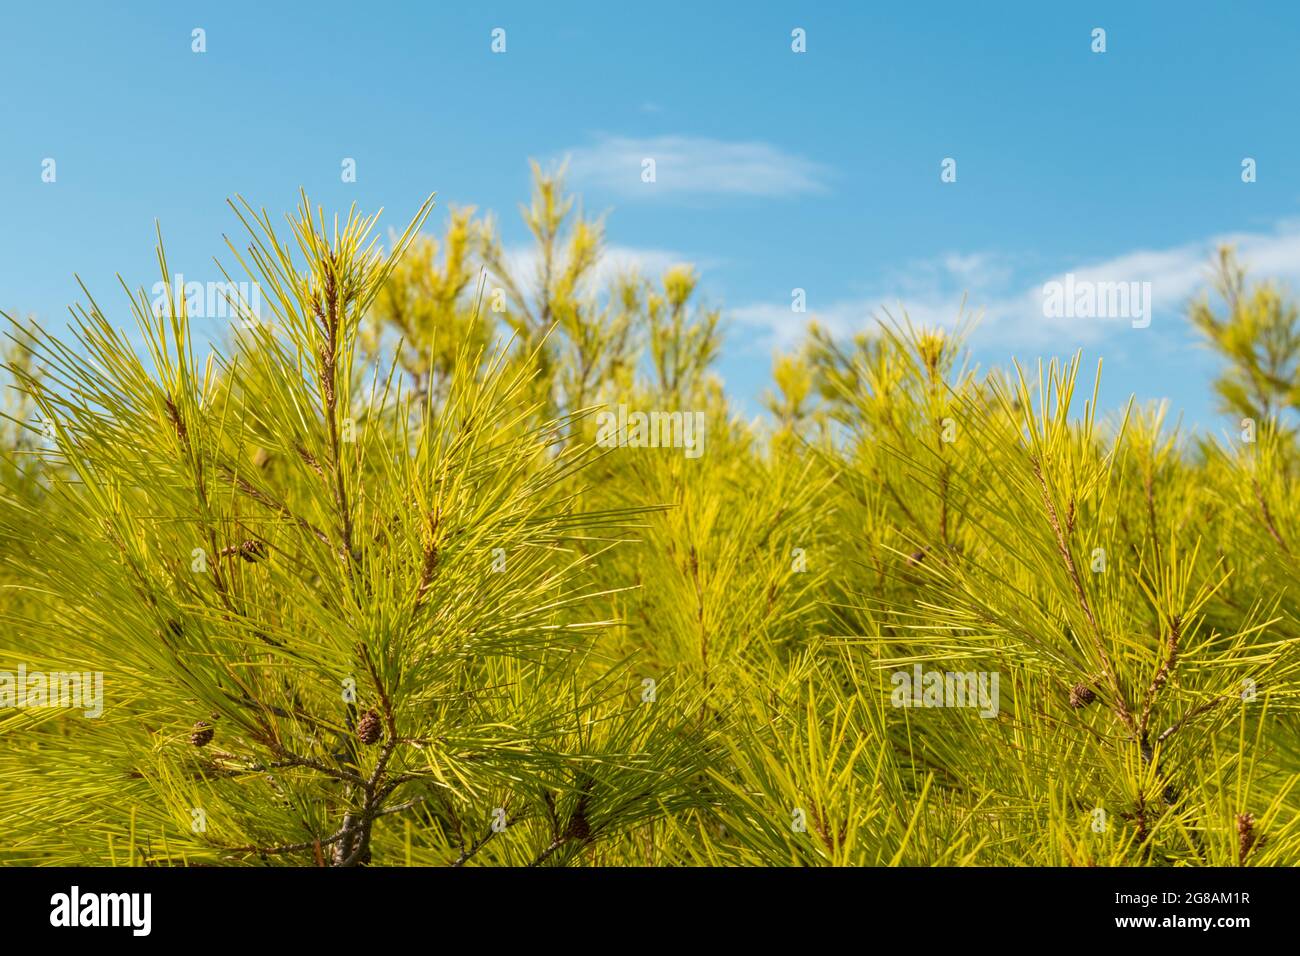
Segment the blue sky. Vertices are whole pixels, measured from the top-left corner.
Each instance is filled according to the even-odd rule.
[[[386,224],[399,227],[425,194],[497,212],[508,245],[526,239],[515,209],[528,190],[528,159],[571,159],[571,183],[591,212],[608,212],[607,237],[617,257],[652,271],[677,260],[699,264],[706,301],[724,308],[729,334],[721,370],[731,392],[751,410],[767,383],[773,348],[793,342],[810,316],[844,333],[868,326],[881,306],[904,305],[918,321],[951,323],[963,292],[987,315],[972,343],[982,366],[1085,350],[1090,363],[1103,356],[1105,402],[1164,397],[1191,422],[1219,431],[1208,388],[1215,364],[1187,328],[1185,303],[1201,290],[1213,245],[1232,238],[1255,273],[1300,285],[1300,132],[1294,101],[1300,86],[1300,5],[1277,3],[956,4],[758,3],[279,4],[225,3],[6,5],[0,13],[0,211],[0,308],[61,322],[81,276],[111,314],[128,319],[116,272],[134,286],[154,283],[154,219],[160,220],[175,272],[215,280],[211,259],[239,226],[223,201],[238,192],[277,215],[293,207],[299,186],[328,208],[386,208]],[[1043,317],[1042,284],[1069,272],[1103,281],[1150,281],[1155,306],[1149,328],[1121,320]],[[657,183],[640,182],[642,156],[657,158]],[[808,314],[791,313],[792,289],[806,289]],[[340,182],[342,158],[356,158],[357,182]],[[491,30],[506,29],[507,53],[491,53]],[[807,53],[791,52],[791,29],[806,29]],[[957,160],[957,182],[940,182],[941,161]],[[207,53],[191,53],[193,28],[206,30]],[[1106,53],[1091,52],[1092,28],[1106,29]],[[1257,161],[1257,182],[1241,182],[1244,157]],[[57,160],[57,182],[41,182],[44,158]]]

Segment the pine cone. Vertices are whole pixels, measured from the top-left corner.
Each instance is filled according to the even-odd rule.
[[[587,843],[591,838],[591,829],[583,808],[579,807],[570,820],[566,832],[567,837],[580,843]]]
[[[368,710],[359,720],[356,730],[359,740],[366,745],[373,745],[382,738],[382,727],[379,715],[373,710]]]
[[[266,550],[265,545],[262,541],[255,539],[251,539],[242,543],[239,548],[239,555],[244,561],[251,562],[255,562],[266,556]]]
[[[1239,864],[1244,865],[1246,859],[1256,842],[1254,831],[1255,818],[1249,812],[1236,815],[1235,822],[1239,840]]]
[[[595,782],[589,774],[583,772],[578,776],[579,786],[579,796],[573,812],[566,828],[566,837],[584,844],[590,841],[592,837],[592,829],[587,818],[587,812]]]
[[[202,748],[207,745],[213,738],[215,732],[211,724],[208,721],[200,720],[193,725],[190,741],[193,746]]]
[[[1070,691],[1069,698],[1069,703],[1072,708],[1079,709],[1091,703],[1095,700],[1095,692],[1089,687],[1081,683],[1073,686]]]

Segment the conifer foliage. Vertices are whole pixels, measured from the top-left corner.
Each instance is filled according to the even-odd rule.
[[[168,289],[168,308],[125,288],[134,331],[124,331],[87,291],[66,336],[12,318],[5,364],[12,385],[0,473],[1,692],[0,859],[7,863],[154,865],[1285,865],[1300,859],[1300,622],[1293,584],[1300,567],[1296,437],[1279,416],[1295,403],[1287,356],[1250,348],[1251,329],[1288,347],[1293,310],[1272,287],[1252,291],[1224,254],[1225,320],[1200,304],[1192,318],[1234,363],[1218,386],[1226,408],[1247,417],[1232,440],[1191,439],[1166,426],[1162,408],[1129,408],[1108,419],[1083,389],[1083,359],[980,374],[964,352],[964,323],[945,333],[890,319],[846,343],[814,327],[802,347],[777,359],[767,421],[744,422],[711,371],[721,346],[720,311],[701,302],[694,270],[600,278],[604,231],[565,195],[561,173],[535,169],[535,195],[523,216],[537,243],[536,276],[517,275],[491,220],[455,210],[441,243],[423,232],[432,198],[382,247],[373,215],[327,218],[304,197],[285,227],[242,201],[231,205],[247,232],[230,256],[266,298],[265,315],[238,298],[228,340],[211,348],[195,334],[183,290]],[[613,406],[706,423],[696,445],[609,443],[599,417]],[[75,674],[85,690],[102,674],[102,708],[51,707]]]

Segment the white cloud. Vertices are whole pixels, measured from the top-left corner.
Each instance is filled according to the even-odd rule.
[[[594,144],[572,148],[567,152],[570,176],[588,186],[603,188],[628,198],[652,198],[667,195],[723,195],[788,197],[826,192],[830,169],[821,164],[759,141],[731,142],[703,137],[665,136],[642,138],[602,136]],[[655,160],[655,183],[642,182],[643,160]]]
[[[689,257],[675,251],[617,245],[606,245],[595,267],[588,272],[584,280],[582,293],[591,293],[606,288],[613,279],[628,272],[636,272],[644,278],[656,280],[672,265],[691,261]],[[521,284],[526,295],[534,298],[538,289],[539,259],[534,245],[513,245],[506,248],[505,257],[512,276]]]
[[[868,295],[819,303],[814,290],[808,290],[808,313],[794,314],[788,302],[754,303],[730,311],[731,319],[753,331],[752,342],[763,347],[788,347],[800,339],[808,322],[814,319],[838,336],[873,327],[873,315],[906,313],[917,324],[953,327],[961,311],[963,293],[968,294],[966,311],[983,314],[974,340],[980,344],[1030,348],[1071,348],[1109,339],[1138,347],[1168,347],[1170,338],[1186,334],[1186,306],[1209,286],[1211,261],[1219,244],[1233,243],[1252,280],[1273,279],[1300,289],[1300,222],[1281,222],[1273,232],[1232,233],[1162,249],[1140,249],[1098,262],[1073,264],[1035,280],[1015,260],[996,254],[947,254],[930,261],[909,264],[875,282]],[[1128,319],[1045,318],[1043,311],[1043,286],[1050,281],[1061,281],[1072,272],[1076,282],[1151,282],[1152,328],[1136,331]],[[1119,337],[1155,333],[1141,340]]]
[[[841,300],[818,309],[814,303],[809,303],[807,313],[795,313],[790,304],[756,303],[727,310],[725,314],[728,320],[749,330],[752,334],[742,338],[742,342],[761,349],[777,348],[788,349],[802,339],[809,323],[814,321],[839,338],[875,324],[871,317],[874,307],[865,300]]]
[[[1235,245],[1238,257],[1252,280],[1272,280],[1294,285],[1300,278],[1300,227],[1295,223],[1282,223],[1273,232],[1224,234],[1170,248],[1137,250],[1097,263],[1078,266],[1048,277],[1044,281],[1062,281],[1066,272],[1074,272],[1076,284],[1080,279],[1096,282],[1150,282],[1154,329],[1185,329],[1188,305],[1210,288],[1212,263],[1220,244]],[[1051,333],[1056,323],[1042,318],[1042,286],[1040,282],[1009,303],[999,303],[998,315],[1007,334],[1022,336]],[[1126,320],[1075,320],[1070,320],[1070,332],[1082,341],[1095,341],[1129,326]]]
[[[691,258],[678,252],[655,249],[641,248],[614,245],[605,248],[605,253],[592,272],[592,280],[601,288],[617,276],[634,271],[644,278],[656,280],[671,266],[689,262]]]

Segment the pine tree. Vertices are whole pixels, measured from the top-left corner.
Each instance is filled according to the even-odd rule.
[[[683,782],[706,764],[686,707],[643,708],[618,661],[602,660],[593,639],[609,622],[594,615],[601,593],[590,570],[637,516],[634,510],[584,511],[562,484],[585,464],[586,451],[551,447],[557,422],[518,408],[529,377],[503,357],[459,353],[445,399],[403,389],[393,374],[356,364],[362,320],[430,211],[427,202],[387,254],[371,238],[375,219],[351,214],[330,224],[304,198],[285,241],[264,213],[236,206],[251,235],[247,249],[231,251],[267,293],[272,315],[262,323],[239,301],[238,349],[198,364],[185,301],[157,316],[141,291],[130,299],[143,349],[135,352],[95,302],[79,310],[71,346],[40,330],[15,332],[46,372],[41,378],[19,363],[9,369],[56,431],[55,471],[41,515],[41,545],[8,552],[9,569],[31,599],[12,613],[6,657],[104,674],[104,715],[94,720],[36,710],[11,710],[3,719],[1,811],[17,860],[49,862],[377,862],[558,861],[591,845],[614,841],[693,795]],[[11,543],[30,535],[28,502],[15,493],[4,501],[4,532]],[[556,829],[552,810],[580,798],[585,824]]]
[[[557,172],[537,169],[525,220],[536,242],[532,278],[504,250],[491,219],[453,211],[441,242],[422,234],[431,201],[381,249],[372,216],[326,217],[305,200],[279,233],[266,213],[235,203],[249,238],[230,252],[270,305],[264,316],[236,297],[229,342],[203,355],[178,289],[158,312],[142,291],[127,294],[136,334],[121,332],[88,294],[67,336],[12,320],[5,365],[11,378],[0,493],[0,783],[1,860],[18,863],[367,865],[1287,865],[1300,856],[1300,543],[1296,436],[1286,427],[1289,307],[1279,294],[1228,280],[1229,317],[1191,316],[1231,358],[1220,393],[1241,427],[1222,440],[1188,436],[1157,404],[1104,415],[1082,388],[1083,359],[981,372],[966,351],[967,318],[944,331],[889,317],[845,341],[815,327],[792,354],[776,356],[770,421],[743,419],[717,379],[722,310],[702,304],[696,270],[682,264],[653,279],[608,269],[602,221],[587,219]],[[700,453],[603,441],[599,415],[615,406],[701,416]],[[16,667],[103,676],[102,716],[11,699]],[[902,688],[916,673],[940,677],[938,701]],[[951,677],[975,677],[969,701],[946,699]]]

